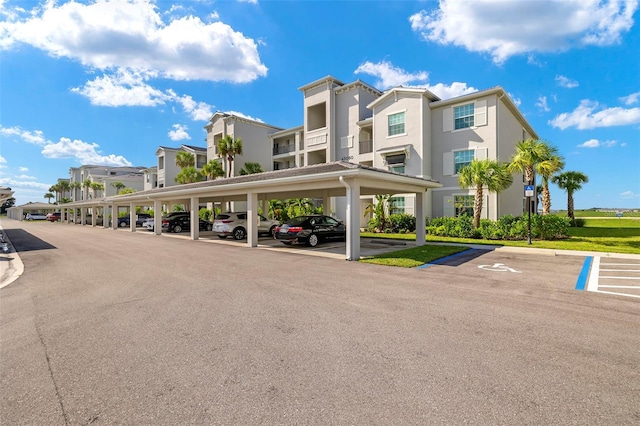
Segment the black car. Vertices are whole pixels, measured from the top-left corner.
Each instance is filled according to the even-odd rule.
[[[346,228],[343,222],[339,221],[332,217],[321,215],[306,215],[296,217],[285,223],[275,228],[274,237],[287,245],[295,244],[305,244],[314,248],[319,242],[331,240],[345,240],[346,236]]]
[[[169,217],[163,218],[162,223],[162,229],[163,231],[180,233],[181,232],[190,230],[190,216],[188,212],[181,214],[174,214]],[[200,218],[199,219],[199,231],[211,231],[213,224]]]

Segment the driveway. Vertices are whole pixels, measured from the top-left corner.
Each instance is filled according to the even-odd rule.
[[[536,255],[529,261],[492,251],[454,266],[436,265],[421,269],[390,268],[331,258],[151,236],[60,224],[23,225],[18,249],[25,266],[24,275],[1,291],[0,380],[3,396],[0,403],[3,424],[427,424],[636,424],[639,417],[640,301],[573,290],[568,278],[581,268],[579,257],[563,267],[556,258]],[[496,262],[520,272],[494,271]],[[2,221],[6,230],[15,223]]]

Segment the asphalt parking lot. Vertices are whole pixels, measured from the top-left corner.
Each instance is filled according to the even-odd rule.
[[[321,424],[636,424],[639,417],[640,301],[631,298],[575,290],[575,285],[585,263],[586,256],[552,256],[541,253],[511,253],[498,250],[474,251],[420,268],[402,269],[344,261],[344,257],[328,257],[308,248],[263,245],[258,250],[215,238],[191,241],[185,236],[156,236],[146,233],[47,223],[23,224],[1,221],[23,259],[25,271],[14,283],[0,290],[0,390],[0,424]]]

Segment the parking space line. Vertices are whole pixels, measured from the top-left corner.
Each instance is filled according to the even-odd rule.
[[[596,292],[606,294],[636,298],[640,298],[640,294],[636,294],[625,292],[607,291],[616,289],[624,291],[627,290],[636,291],[640,290],[640,276],[628,276],[624,274],[640,273],[640,263],[628,263],[600,262],[600,256],[595,256],[590,268],[587,291]],[[603,284],[601,280],[611,280],[634,281],[629,285],[618,285],[609,283]],[[581,276],[589,262],[586,259]],[[618,267],[636,267],[632,269],[618,269]],[[576,283],[576,289],[582,289]],[[608,275],[601,275],[602,271]],[[606,267],[601,269],[601,265]]]

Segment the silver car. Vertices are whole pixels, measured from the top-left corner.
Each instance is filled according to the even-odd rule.
[[[218,214],[213,223],[213,232],[217,234],[219,238],[224,239],[231,236],[236,240],[240,240],[246,238],[247,234],[247,212],[230,212]],[[281,223],[276,220],[270,220],[261,215],[258,215],[258,234],[273,236],[275,228]]]
[[[141,226],[151,232],[155,231],[154,230],[154,218],[148,218],[143,221]]]

